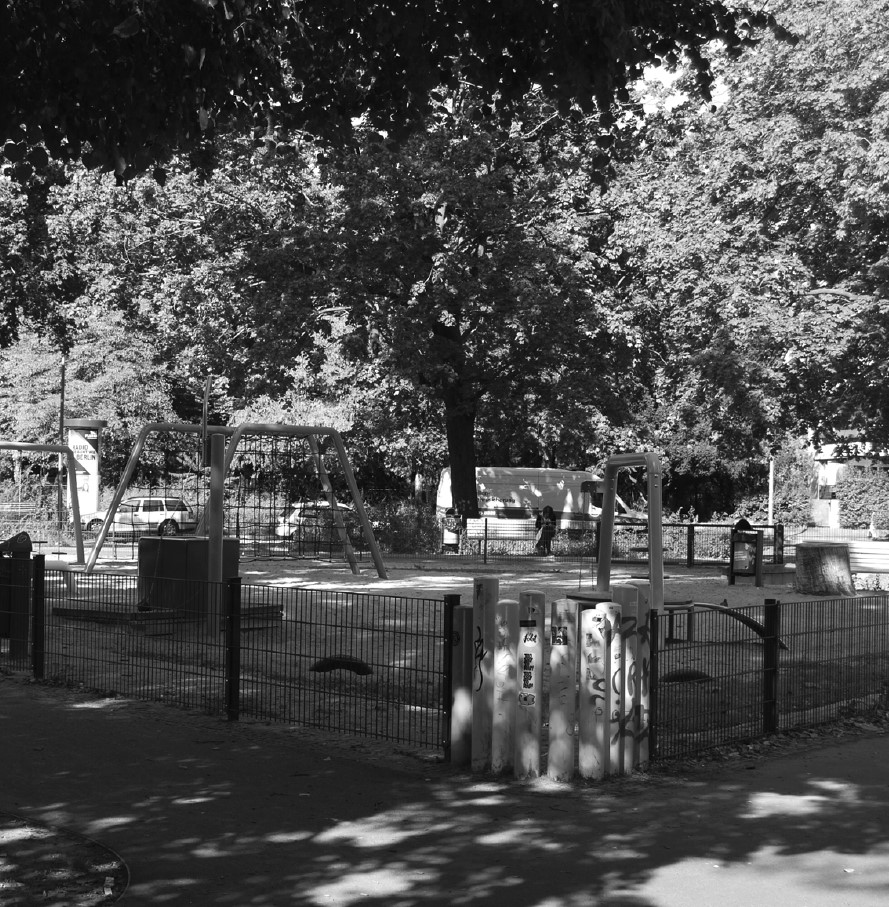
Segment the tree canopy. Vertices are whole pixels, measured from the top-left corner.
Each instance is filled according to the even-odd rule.
[[[157,392],[145,406],[191,419],[203,376],[224,371],[229,383],[219,412],[264,419],[332,421],[345,430],[361,473],[375,484],[457,463],[468,488],[473,462],[591,467],[615,450],[656,449],[667,464],[666,494],[674,507],[729,511],[766,476],[767,461],[792,433],[862,425],[874,438],[889,425],[885,388],[887,212],[887,82],[881,25],[889,20],[888,0],[786,0],[775,13],[799,34],[798,46],[766,36],[744,57],[701,44],[719,88],[712,107],[692,92],[698,75],[693,54],[668,86],[630,85],[610,124],[563,90],[539,78],[520,100],[458,67],[455,87],[438,70],[434,89],[378,104],[379,72],[352,64],[370,48],[346,20],[381,15],[386,6],[331,4],[343,21],[330,24],[342,57],[342,108],[317,140],[292,128],[309,126],[310,94],[286,63],[287,36],[269,57],[290,86],[288,106],[234,95],[165,162],[165,181],[124,169],[120,182],[90,168],[97,160],[36,163],[29,178],[0,183],[0,271],[7,340],[15,337],[16,313],[39,314],[70,349],[72,388],[80,360],[100,390],[102,364],[82,344],[109,329],[110,363],[134,356],[139,367],[118,370],[127,394],[154,368]],[[13,392],[29,354],[13,350],[6,399],[32,400],[34,394]],[[592,8],[630,17],[633,4],[565,4],[566,16]],[[292,4],[307,35],[327,13]],[[403,4],[409,18],[426,9],[431,24],[447,3]],[[195,152],[212,145],[217,166],[195,167]],[[58,353],[33,379],[50,388]],[[126,431],[124,414],[106,406],[100,415]],[[259,132],[242,128],[256,114]]]
[[[395,135],[423,122],[446,92],[468,83],[478,92],[477,114],[508,117],[533,85],[538,85],[566,111],[574,103],[587,113],[597,106],[608,125],[612,98],[621,98],[646,65],[689,59],[705,93],[712,80],[705,48],[720,39],[733,53],[752,42],[759,27],[779,28],[771,16],[711,0],[656,4],[643,0],[379,0],[177,0],[6,0],[0,7],[0,137],[10,169],[21,178],[51,157],[102,167],[123,177],[164,163],[175,151],[206,152],[206,140],[233,121],[255,130],[258,141],[276,141],[275,129],[303,129],[316,136],[344,141],[358,117]]]

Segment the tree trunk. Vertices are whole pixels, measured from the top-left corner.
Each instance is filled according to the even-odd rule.
[[[446,432],[451,473],[451,481],[453,505],[462,518],[476,518],[479,514],[478,497],[475,471],[476,463],[474,443],[474,434],[476,413],[474,404],[465,402],[457,388],[445,395]]]
[[[796,548],[796,572],[795,587],[798,592],[809,594],[854,595],[855,591],[853,584],[847,545],[838,542],[812,541],[798,544]]]

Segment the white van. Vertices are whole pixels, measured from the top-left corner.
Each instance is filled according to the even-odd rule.
[[[496,467],[476,467],[476,481],[481,515],[499,518],[526,518],[535,516],[548,504],[552,509],[559,529],[582,528],[579,524],[600,517],[603,492],[601,477],[590,471],[576,471],[546,468]],[[449,508],[455,507],[452,496],[450,467],[442,470],[436,498],[436,509],[439,517],[443,517]],[[635,512],[618,497],[616,504],[618,518],[645,519],[645,515]]]

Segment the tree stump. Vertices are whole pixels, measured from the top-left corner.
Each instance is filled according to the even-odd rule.
[[[802,542],[796,546],[795,590],[807,594],[854,595],[855,591],[853,584],[847,544],[839,542],[819,541]]]

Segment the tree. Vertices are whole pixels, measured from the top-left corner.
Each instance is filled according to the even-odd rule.
[[[343,340],[347,354],[424,390],[441,408],[456,499],[466,502],[467,515],[476,513],[475,438],[480,416],[485,415],[488,432],[498,433],[489,447],[506,463],[511,457],[555,460],[566,423],[592,442],[598,421],[627,419],[633,392],[634,336],[626,337],[626,325],[598,294],[605,289],[598,272],[606,266],[590,233],[590,217],[576,191],[586,183],[582,173],[573,184],[548,159],[549,152],[516,130],[478,130],[466,119],[442,126],[393,149],[371,141],[360,153],[340,160],[334,177],[342,181],[341,210],[334,223],[341,249],[340,264],[328,277],[337,301],[346,309],[351,333]],[[585,149],[577,146],[560,151],[567,171],[579,173]],[[528,445],[536,421],[539,448]],[[589,450],[575,448],[571,453],[586,458]],[[543,429],[548,413],[555,426]]]
[[[219,125],[245,118],[272,142],[277,125],[295,126],[323,136],[348,136],[353,118],[365,115],[374,127],[395,130],[422,123],[433,107],[436,90],[468,83],[480,88],[479,110],[507,116],[536,83],[567,110],[572,103],[606,112],[616,92],[619,96],[647,64],[689,57],[705,92],[712,79],[704,52],[709,42],[720,38],[734,52],[752,41],[754,30],[775,23],[771,16],[707,0],[667,5],[638,0],[562,0],[558,3],[521,0],[407,2],[386,0],[364,5],[351,0],[76,0],[63,4],[45,0],[7,0],[0,8],[0,81],[5,87],[0,113],[0,137],[7,140],[5,155],[21,176],[44,163],[47,155],[104,167],[123,177],[167,160],[176,149],[200,152]]]
[[[625,305],[637,312],[651,356],[647,380],[653,403],[639,422],[643,441],[666,455],[670,486],[684,508],[706,496],[717,509],[727,510],[764,480],[767,460],[786,431],[860,424],[869,410],[872,426],[888,409],[879,375],[885,360],[886,305],[879,298],[887,242],[885,193],[880,190],[886,171],[885,115],[888,83],[883,59],[886,0],[856,0],[852,2],[783,3],[777,13],[800,37],[796,46],[766,38],[752,55],[715,65],[725,88],[721,106],[705,109],[689,96],[682,78],[666,90],[641,89],[638,108],[650,107],[644,118],[626,117],[615,157],[616,177],[605,200],[613,221],[612,243],[622,272],[619,289]]]

